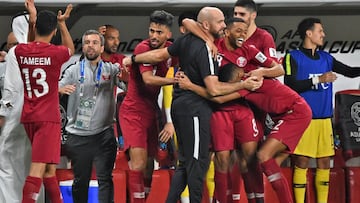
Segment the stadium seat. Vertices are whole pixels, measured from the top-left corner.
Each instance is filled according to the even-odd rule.
[[[346,202],[345,198],[346,192],[345,187],[345,174],[344,169],[340,168],[332,168],[330,171],[330,181],[329,192],[328,203],[344,203]],[[306,203],[316,203],[316,191],[315,187],[314,180],[316,170],[317,169],[313,168],[308,170],[308,183],[306,193]]]
[[[360,167],[347,167],[346,170],[346,184],[347,192],[346,194],[347,198],[346,202],[349,203],[358,203],[360,199]]]
[[[279,202],[276,192],[273,190],[272,186],[268,180],[265,175],[263,176],[264,180],[264,201],[267,202],[276,203],[274,202]],[[289,167],[283,167],[281,168],[283,176],[285,176],[285,177],[288,182],[290,190],[292,187],[292,183],[293,169]]]
[[[126,203],[126,198],[127,198],[126,194],[127,182],[126,172],[122,170],[116,169],[114,171],[113,169],[113,174],[114,192],[114,203]]]
[[[115,169],[123,170],[124,171],[129,170],[128,159],[125,151],[124,150],[118,149],[117,151],[115,163]]]
[[[165,169],[162,169],[158,170],[154,170],[153,173],[152,178],[151,189],[149,194],[146,200],[146,203],[158,203],[165,202],[170,188],[170,175],[169,170]]]

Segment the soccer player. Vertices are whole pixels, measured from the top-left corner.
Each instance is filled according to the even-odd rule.
[[[179,145],[179,165],[173,177],[167,202],[176,202],[187,183],[188,184],[190,193],[190,202],[200,202],[202,197],[202,188],[205,171],[208,169],[209,155],[210,131],[210,118],[212,111],[211,105],[204,99],[189,91],[186,91],[176,88],[174,92],[172,107],[172,116],[176,129],[177,137]],[[246,87],[252,89],[260,86],[261,82],[255,81],[253,76],[244,82],[232,83],[233,84],[219,82],[217,75],[217,64],[211,56],[210,50],[204,41],[193,34],[189,33],[176,40],[173,45],[166,49],[157,50],[131,57],[133,62],[154,62],[166,59],[171,56],[179,56],[180,66],[183,71],[189,74],[192,81],[197,84],[206,88],[207,92],[212,95],[218,95],[230,93]],[[200,10],[197,20],[200,22],[200,27],[207,37],[212,41],[221,36],[225,27],[224,16],[220,9],[213,7],[205,7]],[[125,65],[128,63],[128,59],[124,59]]]
[[[275,79],[264,79],[261,87],[253,92],[245,90],[241,90],[235,93],[217,97],[210,97],[203,88],[190,82],[185,75],[178,72],[177,77],[181,88],[187,89],[195,92],[201,96],[208,98],[218,103],[222,103],[241,98],[245,99],[271,115],[276,124],[265,141],[261,146],[257,154],[258,159],[262,170],[269,180],[269,181],[276,192],[280,203],[289,203],[293,202],[292,198],[292,194],[288,186],[286,179],[282,176],[280,166],[275,160],[276,156],[281,152],[292,153],[301,137],[311,120],[311,111],[305,100],[295,92]],[[219,70],[219,79],[222,81],[230,81],[235,82],[241,80],[244,75],[244,70],[233,64],[229,63]]]
[[[256,77],[261,80],[265,77],[276,77],[282,75],[284,71],[281,65],[277,63],[271,58],[267,57],[254,46],[246,44],[247,28],[248,27],[244,20],[237,18],[230,18],[226,21],[227,27],[225,30],[225,37],[215,41],[218,52],[217,56],[217,60],[221,68],[224,64],[233,63],[244,68],[245,72]],[[258,169],[254,156],[257,148],[257,142],[262,140],[263,137],[259,130],[256,128],[257,133],[256,140],[252,139],[247,140],[243,139],[241,141],[241,154],[240,169],[235,165],[231,168],[232,172],[228,174],[232,183],[232,187],[227,188],[233,191],[232,199],[239,202],[240,198],[238,192],[240,192],[239,186],[237,180],[241,178],[239,171],[241,170],[244,176],[254,177],[250,181],[250,178],[245,178],[245,188],[249,201],[260,201],[263,197],[261,192],[263,188],[262,183],[262,174]],[[220,149],[216,147],[220,139],[223,144],[222,136],[224,131],[213,128],[217,133],[213,132],[212,134],[214,147],[217,157],[215,164],[217,171],[215,178],[220,185],[215,188],[221,190],[216,192],[217,198],[223,200],[228,192],[223,188],[226,188],[227,182],[225,179],[227,172],[226,170],[229,166],[229,150],[235,149],[232,147],[224,151],[224,146]],[[202,33],[198,31],[197,26],[193,26],[191,21],[186,21],[190,27],[189,28],[192,32],[196,33],[206,41],[210,41]],[[217,116],[212,121],[212,123],[218,123],[221,117]],[[238,126],[238,134],[244,127]],[[248,165],[250,165],[250,169],[248,173]],[[257,68],[261,66],[266,68]],[[244,135],[246,138],[246,134],[244,130]],[[251,124],[246,126],[252,126]],[[245,131],[249,133],[251,131]]]
[[[103,53],[101,55],[102,60],[106,62],[110,62],[114,64],[117,63],[122,65],[122,61],[125,57],[125,55],[118,53],[118,49],[120,42],[120,31],[115,26],[111,25],[103,25],[98,28],[98,31],[103,35],[105,40],[104,49]],[[127,71],[121,71],[119,79],[120,80],[125,82],[129,82],[128,81],[129,76]],[[126,91],[126,86],[125,84],[121,86],[124,91]]]
[[[24,104],[21,119],[32,145],[32,160],[29,174],[26,179],[23,189],[23,203],[32,203],[36,202],[42,183],[44,183],[45,189],[48,193],[52,202],[58,203],[62,201],[57,180],[55,175],[56,165],[60,160],[60,133],[61,129],[60,118],[60,114],[58,105],[53,105],[59,103],[58,90],[58,81],[62,64],[67,61],[74,52],[74,46],[70,35],[65,23],[68,18],[73,7],[69,4],[64,14],[60,11],[56,14],[46,10],[38,13],[35,26],[35,41],[28,44],[20,44],[10,50],[8,60],[7,69],[15,74],[20,74],[23,81],[24,89]],[[56,46],[49,43],[56,32],[58,25],[61,33],[62,43],[66,46]],[[9,101],[4,105],[11,107],[14,101]],[[14,92],[19,91],[14,88]]]
[[[158,95],[160,91],[161,86],[175,83],[173,78],[164,78],[167,72],[169,67],[178,64],[176,60],[168,59],[170,60],[162,60],[157,63],[150,64],[144,63],[132,64],[127,93],[123,102],[120,108],[120,124],[124,138],[124,149],[129,151],[130,161],[129,181],[130,203],[141,203],[145,202],[144,176],[143,172],[146,168],[151,175],[152,168],[147,167],[148,157],[154,158],[157,152],[158,141],[167,142],[173,135],[175,130],[171,121],[167,122],[160,132],[158,126],[157,116],[159,109],[157,102]],[[163,10],[156,10],[150,15],[149,34],[149,39],[143,41],[137,45],[134,51],[134,55],[136,55],[151,50],[170,46],[171,28],[173,21],[173,15]],[[146,177],[149,181],[151,177]]]
[[[245,44],[254,46],[263,53],[264,53],[266,57],[271,58],[276,61],[278,60],[276,53],[276,46],[273,38],[270,33],[265,30],[258,27],[257,26],[255,21],[257,16],[257,6],[254,0],[237,0],[234,5],[233,15],[234,17],[243,19],[248,26],[247,35],[246,39]],[[249,201],[255,200],[258,203],[262,203],[264,200],[264,192],[263,181],[262,177],[260,177],[253,181],[252,182],[253,188],[251,194],[247,194]],[[252,105],[250,106],[254,113],[260,137],[261,137],[265,134],[266,128],[265,124],[266,118],[266,113]],[[239,186],[240,182],[236,182],[236,179],[233,179],[234,186],[238,185]],[[255,65],[253,68],[257,68]],[[240,189],[236,190],[240,192]]]

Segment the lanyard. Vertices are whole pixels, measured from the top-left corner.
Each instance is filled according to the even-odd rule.
[[[80,85],[80,97],[84,96],[83,95],[83,90],[85,78],[85,60],[82,60],[80,66],[80,80],[79,78]],[[101,60],[99,63],[97,72],[95,80],[95,87],[94,95],[93,97],[95,101],[97,94],[99,86],[101,75],[102,70],[102,66],[103,64]]]

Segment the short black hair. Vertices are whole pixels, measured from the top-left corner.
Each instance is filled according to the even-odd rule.
[[[245,21],[243,19],[235,17],[230,17],[225,20],[225,23],[228,29],[230,27],[236,22],[240,22],[245,23]]]
[[[116,30],[118,29],[114,26],[110,24],[104,24],[106,25],[102,25],[106,27],[106,29],[116,29]]]
[[[243,7],[253,12],[255,12],[253,11],[257,12],[257,7],[256,3],[252,0],[237,0],[234,5],[234,7],[239,6],[239,7]]]
[[[171,14],[163,10],[155,10],[150,16],[150,23],[154,23],[167,26],[167,27],[171,28],[171,27],[173,23],[174,16]]]
[[[301,21],[298,25],[298,27],[297,29],[300,37],[303,41],[305,38],[307,29],[308,30],[312,30],[314,28],[314,24],[319,23],[321,24],[321,20],[317,18],[315,18],[309,17],[311,18],[306,18]]]
[[[54,12],[46,10],[43,10],[38,13],[36,22],[35,27],[38,35],[41,36],[46,36],[48,35],[57,28],[57,16]]]
[[[238,68],[235,64],[231,63],[229,63],[219,68],[219,70],[218,77],[219,81],[224,82],[228,82],[233,79],[234,75],[234,73]]]
[[[192,19],[196,21],[197,19],[197,14],[195,12],[191,11],[185,11],[181,13],[178,18],[178,25],[179,27],[182,26],[182,22],[185,18]]]

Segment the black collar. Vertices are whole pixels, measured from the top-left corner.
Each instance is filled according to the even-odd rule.
[[[316,59],[315,60],[320,58],[318,53],[317,52],[316,50],[313,56],[312,53],[312,49],[307,49],[303,47],[298,48],[307,56],[312,59]]]

